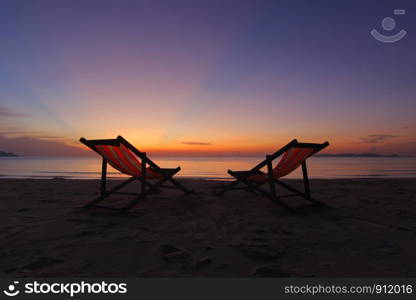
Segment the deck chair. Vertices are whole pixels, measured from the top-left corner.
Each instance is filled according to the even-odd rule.
[[[186,194],[192,193],[172,177],[180,171],[180,167],[173,169],[161,168],[148,157],[145,152],[141,152],[133,146],[122,137],[120,135],[115,139],[87,140],[81,137],[80,142],[86,145],[102,157],[102,164],[100,196],[85,205],[84,208],[89,208],[93,206],[108,208],[97,204],[112,194],[119,194],[132,196],[136,196],[129,204],[120,210],[127,211],[148,195],[154,193],[159,192],[161,188],[172,188],[181,190]],[[122,182],[113,188],[107,191],[106,186],[107,180],[106,176],[107,170],[107,164],[124,174],[131,176],[130,178]],[[141,187],[140,192],[136,193],[117,192],[122,188],[136,180],[141,182]],[[162,185],[167,182],[172,183],[172,186]]]
[[[236,179],[227,185],[221,187],[216,193],[220,195],[230,190],[245,189],[248,191],[268,197],[275,203],[279,204],[289,210],[294,210],[280,199],[284,197],[295,196],[300,196],[310,201],[320,205],[326,205],[311,197],[309,181],[307,172],[306,159],[328,146],[328,142],[320,144],[306,143],[300,143],[295,139],[289,143],[278,151],[271,155],[267,155],[265,160],[260,163],[250,170],[246,171],[236,171],[228,170],[228,173]],[[300,191],[288,184],[279,180],[302,165],[304,192]],[[290,191],[292,193],[288,195],[279,196],[276,190],[276,184]],[[280,160],[273,169],[272,162],[280,156],[282,156]],[[269,191],[264,190],[262,186],[268,182],[269,187]],[[267,166],[267,172],[262,172],[261,169]],[[237,186],[241,183],[246,186],[242,188]]]

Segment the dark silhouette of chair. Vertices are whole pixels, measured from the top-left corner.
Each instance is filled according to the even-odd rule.
[[[319,205],[326,205],[311,197],[310,186],[307,171],[306,160],[329,145],[328,141],[322,144],[306,143],[300,143],[295,139],[279,150],[271,155],[267,155],[265,160],[260,163],[250,170],[246,171],[236,171],[228,170],[228,173],[236,179],[236,180],[226,185],[221,187],[217,194],[220,195],[230,190],[245,189],[251,192],[258,193],[269,198],[275,203],[277,203],[289,210],[294,210],[280,199],[284,197],[295,196],[300,196]],[[279,180],[302,165],[304,192],[300,191],[288,184]],[[276,184],[292,192],[289,195],[279,196],[276,191]],[[281,156],[283,156],[273,169],[272,164],[274,160]],[[263,189],[262,185],[269,183],[269,192]],[[267,166],[267,172],[262,172],[261,169]],[[240,183],[245,184],[245,187],[236,187]]]
[[[180,167],[173,169],[161,168],[148,157],[145,152],[141,152],[133,146],[122,137],[120,135],[115,139],[87,140],[81,137],[80,141],[97,153],[102,157],[101,195],[83,207],[88,208],[94,206],[109,208],[96,204],[113,194],[119,194],[132,196],[136,196],[129,204],[120,210],[127,211],[148,195],[154,193],[159,192],[161,188],[172,188],[181,190],[186,194],[192,193],[172,177],[180,171]],[[122,173],[132,177],[124,181],[107,191],[106,186],[107,180],[106,176],[107,170],[107,163]],[[141,188],[140,192],[136,193],[118,192],[121,188],[137,180],[141,182]],[[167,182],[172,183],[172,186],[162,185]]]

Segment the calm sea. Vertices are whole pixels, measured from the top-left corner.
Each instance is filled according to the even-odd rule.
[[[309,173],[311,178],[365,178],[388,177],[416,177],[416,157],[410,157],[386,158],[382,157],[374,158],[359,157],[349,158],[317,157],[313,157],[308,160]],[[57,158],[31,157],[0,157],[0,178],[50,178],[59,177],[71,179],[88,179],[100,177],[101,161],[96,158],[79,158],[61,157]],[[218,179],[229,179],[227,169],[238,170],[248,170],[264,158],[248,157],[229,158],[221,157],[199,157],[187,158],[179,157],[177,158],[155,158],[154,161],[165,168],[181,166],[182,170],[177,176],[184,177]],[[108,177],[121,177],[125,176],[110,167],[108,171]],[[300,168],[288,176],[288,178],[301,178],[301,172]]]

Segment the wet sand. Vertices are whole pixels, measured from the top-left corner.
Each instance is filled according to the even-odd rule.
[[[182,179],[181,183],[201,193],[184,197],[180,192],[169,190],[148,197],[127,214],[100,208],[84,211],[79,208],[98,194],[99,180],[66,180],[0,179],[0,275],[5,276],[109,276],[150,277],[215,277],[288,276],[301,277],[416,276],[416,179],[363,179],[311,180],[312,196],[330,205],[330,209],[315,206],[301,199],[293,198],[283,199],[299,212],[293,215],[266,198],[241,191],[234,191],[219,197],[212,195],[212,189],[220,183],[213,181]],[[126,204],[130,197],[117,195],[102,203],[115,207]],[[133,191],[140,188],[133,184],[126,191]],[[299,180],[289,181],[301,187]]]

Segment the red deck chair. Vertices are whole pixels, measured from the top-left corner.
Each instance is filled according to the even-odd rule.
[[[317,204],[326,205],[311,197],[309,181],[307,172],[306,159],[328,146],[328,142],[320,144],[304,143],[300,143],[295,139],[272,155],[267,155],[265,160],[260,163],[250,170],[246,171],[236,171],[228,170],[228,173],[236,179],[236,180],[225,186],[221,187],[217,194],[220,195],[230,190],[243,189],[269,197],[273,202],[281,205],[290,210],[293,209],[281,200],[282,197],[295,196],[300,196]],[[279,180],[299,167],[302,166],[304,189],[304,193],[287,184]],[[293,193],[287,195],[278,197],[275,186],[276,184],[281,186]],[[268,182],[270,191],[268,192],[261,187],[261,186]],[[275,159],[282,155],[280,160],[274,168],[272,164]],[[243,188],[236,187],[240,182],[247,186]],[[267,166],[267,172],[262,172],[261,169]]]
[[[87,140],[81,137],[80,141],[97,153],[102,157],[101,195],[83,207],[88,208],[92,206],[99,206],[96,204],[112,194],[118,194],[135,196],[137,197],[121,210],[126,211],[130,209],[139,201],[147,195],[159,191],[159,188],[173,188],[178,189],[187,194],[191,193],[187,189],[171,177],[180,171],[180,167],[172,169],[161,168],[149,158],[147,157],[145,152],[141,152],[133,146],[122,137],[120,135],[115,139]],[[110,190],[106,191],[106,183],[107,163],[122,173],[131,176],[130,178],[116,186]],[[121,188],[136,180],[141,181],[141,189],[140,193],[130,193],[118,192]],[[162,186],[166,182],[171,182],[174,186]]]

